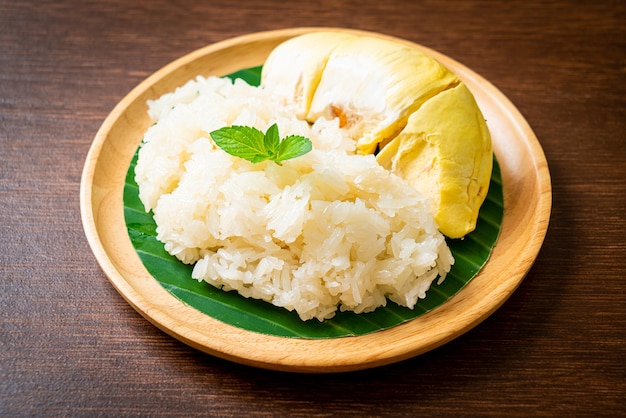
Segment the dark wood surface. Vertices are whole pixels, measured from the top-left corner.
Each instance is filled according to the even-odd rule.
[[[626,7],[623,1],[317,1],[142,1],[115,0],[98,2],[0,0],[0,325],[0,416],[455,416],[617,416],[626,414],[626,98]],[[346,374],[312,375],[273,372],[238,365],[203,354],[162,333],[133,310],[108,282],[91,252],[82,229],[79,208],[80,175],[88,149],[99,126],[118,101],[145,77],[178,57],[213,42],[248,33],[297,26],[341,26],[381,32],[415,41],[450,56],[484,76],[505,93],[526,117],[540,141],[548,159],[553,183],[553,212],[545,244],[523,284],[497,312],[473,330],[434,351],[394,365]]]

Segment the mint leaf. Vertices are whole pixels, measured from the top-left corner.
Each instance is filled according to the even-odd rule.
[[[278,128],[276,124],[271,125],[265,134],[253,127],[243,126],[234,126],[222,128],[209,133],[216,145],[229,154],[238,157],[242,158],[254,163],[271,160],[280,165],[282,161],[294,158],[305,154],[312,150],[312,146],[311,141],[305,137],[297,135],[292,135],[280,140]]]
[[[272,156],[276,156],[278,152],[279,148],[280,139],[277,125],[275,123],[269,127],[265,134],[264,142],[268,155]]]
[[[219,129],[210,133],[211,137],[216,144],[228,154],[242,158],[255,163],[263,161],[269,158],[264,142],[264,134],[259,130],[255,128],[246,126],[233,126]]]
[[[280,142],[278,152],[275,161],[282,161],[300,156],[305,154],[312,150],[312,146],[311,141],[305,137],[296,135],[292,135],[285,138]]]

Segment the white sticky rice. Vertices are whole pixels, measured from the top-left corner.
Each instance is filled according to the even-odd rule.
[[[406,182],[378,165],[374,156],[355,156],[355,142],[338,125],[338,121],[321,119],[312,125],[294,118],[295,110],[274,98],[271,93],[243,82],[214,77],[198,78],[149,104],[149,114],[155,123],[146,131],[135,172],[141,200],[147,211],[153,210],[159,240],[164,243],[166,250],[184,263],[194,264],[192,277],[227,291],[235,290],[245,297],[261,299],[283,308],[296,311],[302,320],[316,318],[321,321],[333,317],[338,309],[364,313],[385,305],[388,299],[412,309],[419,298],[423,298],[434,280],[443,281],[453,262],[452,255],[429,210],[428,201]],[[265,132],[272,123],[277,123],[281,138],[293,134],[305,136],[312,140],[313,150],[306,155],[278,164],[268,161],[256,164],[229,155],[214,145],[208,133],[225,126],[240,125],[253,126]]]

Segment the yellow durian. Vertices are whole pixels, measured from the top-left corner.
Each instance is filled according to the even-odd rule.
[[[377,154],[377,160],[383,166],[404,178],[429,198],[433,214],[441,232],[450,238],[460,238],[475,229],[479,209],[487,194],[492,168],[492,150],[490,134],[482,114],[471,92],[454,74],[432,57],[406,44],[376,37],[338,32],[318,31],[293,38],[275,47],[263,66],[261,86],[275,92],[284,102],[295,106],[297,117],[313,123],[320,118],[337,118],[355,140],[358,154]]]
[[[451,238],[460,238],[475,229],[478,212],[487,194],[492,168],[492,146],[488,129],[482,114],[476,104],[472,94],[463,83],[440,93],[424,103],[416,112],[411,115],[405,128],[377,154],[377,160],[382,166],[404,178],[429,198],[435,219],[442,233]]]

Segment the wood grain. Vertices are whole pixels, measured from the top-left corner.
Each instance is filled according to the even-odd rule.
[[[0,3],[0,237],[0,255],[0,415],[7,416],[331,416],[624,416],[626,388],[626,303],[626,266],[623,233],[626,228],[626,157],[623,147],[626,119],[625,5],[620,1],[398,1],[292,2],[278,1],[204,2],[130,2],[114,0],[100,2],[7,0]],[[490,81],[520,110],[539,140],[550,166],[553,200],[549,231],[535,263],[516,291],[493,315],[464,335],[432,351],[395,364],[349,373],[316,375],[268,371],[237,364],[202,353],[158,330],[141,316],[111,286],[90,249],[81,224],[79,191],[82,169],[95,134],[115,105],[146,77],[180,56],[222,40],[259,31],[306,26],[331,26],[370,30],[417,42],[457,60]]]

